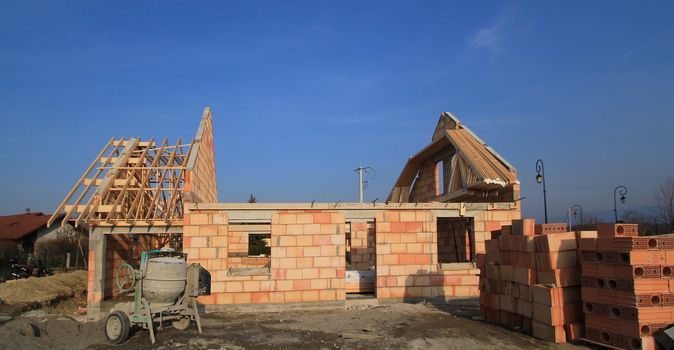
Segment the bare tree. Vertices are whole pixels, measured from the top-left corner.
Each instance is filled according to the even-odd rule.
[[[633,210],[626,209],[623,214],[623,222],[633,224],[638,224],[638,231],[641,236],[647,236],[656,234],[657,232],[655,225],[655,217],[648,215],[644,213]]]
[[[655,209],[659,220],[663,221],[666,225],[670,232],[674,232],[674,177],[669,176],[655,194],[656,205]]]
[[[584,215],[582,224],[576,225],[574,227],[575,230],[596,230],[596,227],[598,223],[602,223],[604,222],[595,215],[589,213]]]

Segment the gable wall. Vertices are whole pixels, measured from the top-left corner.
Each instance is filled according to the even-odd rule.
[[[444,171],[444,184],[448,185],[450,175],[451,163],[450,165],[451,156],[455,153],[451,147],[437,153],[432,157],[426,160],[421,167],[415,184],[410,193],[410,202],[423,202],[440,201],[440,198],[446,190],[440,190],[440,195],[436,195],[436,171],[438,171],[436,164],[442,160],[445,168]]]

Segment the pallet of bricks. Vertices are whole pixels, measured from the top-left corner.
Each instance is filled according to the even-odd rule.
[[[598,239],[582,239],[580,243],[582,270],[582,297],[586,324],[585,338],[593,342],[623,349],[658,349],[655,337],[674,322],[674,281],[671,276],[674,265],[674,236],[639,237],[637,224],[599,224],[598,229]]]
[[[503,226],[500,232],[492,233],[492,239],[486,241],[486,255],[478,258],[481,271],[480,278],[480,310],[483,317],[488,321],[517,329],[541,339],[559,343],[579,339],[582,335],[582,306],[580,289],[581,277],[579,262],[578,239],[579,233],[567,231],[566,224],[544,224],[536,225],[533,219],[513,220],[512,226]],[[582,232],[585,237],[596,237],[596,232]]]

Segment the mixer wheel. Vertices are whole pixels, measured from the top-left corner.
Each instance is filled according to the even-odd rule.
[[[112,344],[119,344],[123,342],[128,338],[130,329],[130,323],[129,319],[125,313],[118,311],[113,311],[108,317],[106,321],[105,328],[105,332],[107,337]]]
[[[172,322],[172,326],[176,329],[181,331],[186,329],[189,328],[191,322],[190,317],[185,317],[178,320],[176,320]]]

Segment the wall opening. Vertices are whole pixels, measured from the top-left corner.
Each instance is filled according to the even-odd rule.
[[[271,257],[271,233],[248,233],[248,257]]]
[[[473,219],[461,217],[459,218],[437,218],[437,231],[438,237],[437,241],[438,251],[438,262],[442,264],[470,262],[474,260],[474,242],[472,229],[473,225]]]
[[[346,273],[345,277],[346,281],[346,293],[355,294],[372,294],[375,290],[376,271],[375,270],[376,263],[375,240],[375,221],[355,221],[346,223],[345,239],[346,243]]]
[[[435,171],[435,175],[436,195],[444,195],[446,192],[445,160],[439,160],[436,164]]]
[[[270,273],[271,261],[271,248],[272,244],[271,233],[271,224],[268,222],[242,222],[230,220],[228,228],[227,257],[228,275],[265,275]]]

